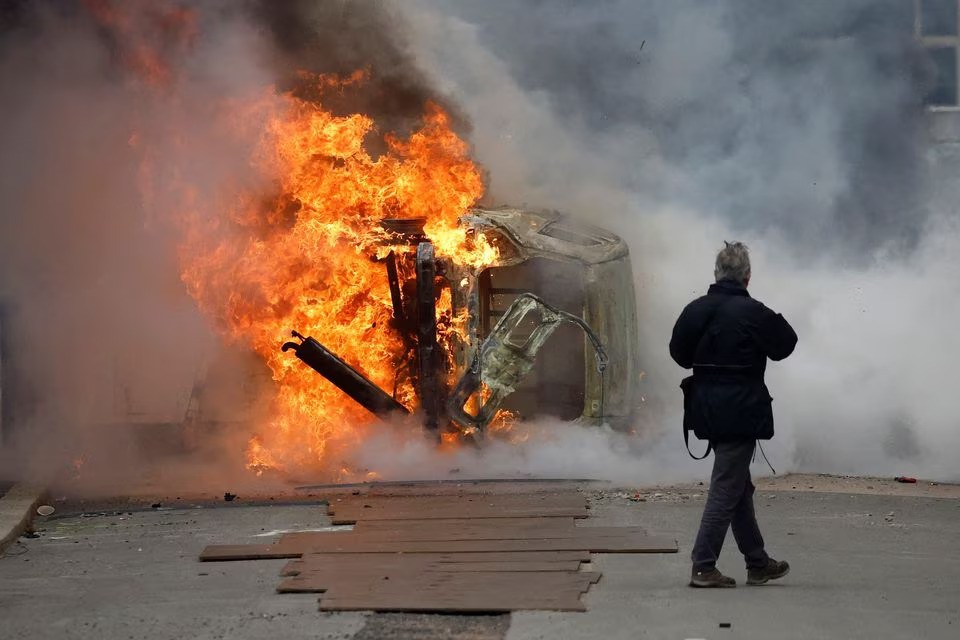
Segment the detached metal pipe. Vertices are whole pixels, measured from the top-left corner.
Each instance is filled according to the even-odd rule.
[[[313,338],[305,337],[295,331],[291,334],[302,341],[301,343],[289,342],[282,345],[282,351],[294,350],[295,356],[332,383],[354,400],[372,413],[382,418],[386,418],[395,413],[409,414],[408,410],[391,396]]]

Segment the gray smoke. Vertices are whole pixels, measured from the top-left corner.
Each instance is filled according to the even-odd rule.
[[[409,12],[420,63],[444,92],[459,101],[471,120],[478,159],[490,169],[493,199],[568,210],[619,231],[631,243],[638,285],[648,418],[663,435],[654,455],[635,460],[637,478],[679,449],[679,379],[685,374],[665,354],[672,324],[685,303],[704,292],[710,280],[713,256],[724,239],[744,239],[754,250],[754,295],[788,316],[802,338],[796,355],[769,373],[780,434],[768,448],[775,465],[794,470],[958,478],[952,455],[960,449],[960,435],[951,398],[952,362],[960,348],[952,323],[960,314],[956,227],[949,164],[933,162],[939,152],[927,143],[922,98],[932,76],[922,50],[912,38],[912,3],[876,0],[802,2],[669,0],[576,2],[422,0]],[[568,451],[571,465],[581,458],[574,444]]]
[[[446,455],[385,433],[347,461],[395,477],[460,470],[463,475],[593,476],[628,482],[675,479],[704,470],[686,459],[679,433],[679,371],[665,351],[678,311],[709,284],[714,253],[724,239],[744,239],[754,250],[753,294],[790,318],[802,339],[796,355],[770,372],[779,430],[768,451],[775,465],[795,470],[958,478],[953,455],[960,447],[952,397],[952,364],[960,346],[951,322],[960,314],[953,166],[926,142],[922,97],[932,73],[912,34],[912,3],[898,0],[540,1],[411,0],[405,3],[214,1],[185,3],[199,12],[199,36],[187,52],[149,32],[177,70],[179,99],[171,104],[131,83],[123,39],[93,20],[85,7],[96,2],[6,2],[0,16],[0,299],[8,367],[4,372],[5,408],[15,421],[29,467],[81,452],[103,471],[103,483],[137,475],[158,450],[139,451],[131,429],[117,429],[116,415],[128,418],[132,408],[172,424],[186,415],[192,384],[223,350],[178,281],[173,230],[156,214],[172,207],[162,179],[150,186],[144,209],[139,169],[147,142],[163,178],[189,177],[201,204],[215,198],[224,184],[253,182],[246,147],[219,131],[217,105],[274,84],[295,89],[296,70],[345,73],[369,65],[374,83],[332,107],[342,112],[363,109],[379,117],[381,133],[408,128],[428,98],[450,107],[490,176],[490,201],[569,211],[617,231],[629,241],[634,257],[646,375],[643,419],[657,437],[641,442],[615,434],[565,425],[531,424],[526,442]],[[189,464],[150,470],[161,484],[176,475],[214,484],[235,476]],[[220,457],[239,467],[244,433],[217,439]],[[230,358],[244,358],[231,347],[220,360],[222,370],[244,370]],[[156,3],[134,2],[147,24]]]
[[[128,75],[129,52],[78,3],[7,4],[0,41],[0,140],[0,304],[3,312],[4,466],[7,474],[32,475],[44,481],[68,481],[73,473],[100,491],[129,491],[133,482],[165,482],[185,473],[165,455],[177,451],[178,426],[186,417],[194,384],[202,379],[205,364],[221,350],[218,341],[180,282],[172,227],[143,206],[143,145],[149,141],[165,141],[156,151],[171,159],[178,142],[171,133],[191,138],[192,166],[183,164],[209,190],[227,178],[242,178],[234,149],[216,146],[209,104],[270,80],[259,60],[256,35],[243,23],[223,19],[195,50],[182,103],[165,106]],[[238,469],[243,464],[234,451],[227,458]],[[147,38],[157,33],[137,33],[133,36]]]
[[[223,205],[217,199],[234,195],[238,184],[274,197],[271,183],[250,166],[251,150],[265,129],[264,112],[232,113],[228,106],[258,101],[273,86],[312,98],[299,72],[343,74],[365,69],[370,77],[358,90],[325,97],[325,106],[337,113],[365,112],[376,118],[380,129],[368,142],[375,154],[389,132],[404,134],[421,118],[427,99],[448,107],[460,132],[468,125],[416,67],[401,28],[401,17],[384,5],[339,2],[195,0],[184,2],[142,0],[52,0],[36,2],[4,2],[0,8],[0,253],[0,337],[2,341],[3,437],[0,464],[8,475],[29,475],[99,492],[231,485],[254,480],[243,467],[245,446],[263,409],[265,368],[242,345],[227,343],[202,316],[180,280],[177,252],[179,232],[174,218],[188,206],[201,215]],[[188,457],[181,454],[184,439],[198,446]],[[192,424],[201,401],[204,425]]]

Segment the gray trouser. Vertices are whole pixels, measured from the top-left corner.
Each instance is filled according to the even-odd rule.
[[[744,555],[748,569],[765,566],[769,558],[764,549],[764,542],[756,520],[753,503],[754,486],[751,480],[749,467],[756,443],[752,440],[745,441],[718,443],[714,446],[715,458],[708,495],[696,541],[692,553],[694,571],[708,571],[714,569],[722,547],[728,527],[731,527],[740,552]]]

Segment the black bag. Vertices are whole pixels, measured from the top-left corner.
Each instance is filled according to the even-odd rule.
[[[705,459],[713,449],[713,438],[707,431],[708,421],[704,419],[697,420],[692,410],[693,402],[693,397],[695,393],[695,375],[691,375],[682,380],[680,386],[683,393],[684,403],[683,432],[685,445],[690,456],[696,460]],[[704,454],[700,457],[694,456],[689,447],[689,431],[693,431],[699,440],[708,440],[708,446]],[[705,326],[703,336],[707,334],[713,322],[720,310],[728,304],[729,300],[719,303],[709,318]]]
[[[690,456],[696,460],[701,460],[707,457],[712,450],[713,444],[709,434],[704,432],[703,428],[705,424],[704,420],[695,421],[692,410],[695,381],[695,377],[691,375],[681,381],[680,387],[683,391],[684,403],[683,430],[684,442]],[[689,447],[689,432],[693,430],[698,439],[708,440],[708,445],[706,451],[702,456],[698,457],[693,454]]]

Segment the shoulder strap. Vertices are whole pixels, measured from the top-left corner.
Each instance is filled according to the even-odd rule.
[[[694,455],[690,449],[689,444],[689,430],[685,428],[684,431],[684,435],[685,445],[687,449],[688,453],[692,459],[697,460],[702,460],[706,458],[712,451],[712,441],[708,440],[708,444],[707,448],[705,452],[702,456],[698,457]]]

